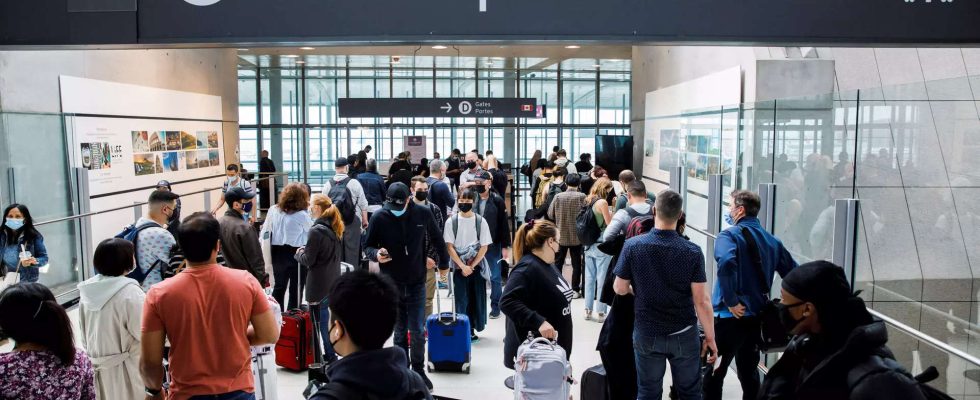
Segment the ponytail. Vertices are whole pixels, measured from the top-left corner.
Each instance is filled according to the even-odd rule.
[[[542,247],[548,239],[557,237],[558,233],[558,229],[556,225],[549,221],[541,219],[542,220],[533,220],[521,226],[516,233],[512,246],[515,262],[518,262],[525,254]]]
[[[331,227],[338,238],[342,238],[345,226],[338,208],[333,205],[332,201],[328,196],[321,194],[315,194],[312,199],[312,203],[323,210],[319,216],[315,218],[325,218],[331,221]]]
[[[35,344],[54,354],[66,367],[75,362],[74,337],[70,320],[65,310],[57,301],[49,289],[38,283],[20,283],[9,287],[0,294],[0,330],[16,342]]]

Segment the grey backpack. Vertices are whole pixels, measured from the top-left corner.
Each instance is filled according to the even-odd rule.
[[[568,362],[565,350],[554,341],[540,337],[536,338],[529,332],[527,340],[518,347],[515,363],[514,392],[516,400],[569,400],[571,395],[571,385],[573,381],[571,364]]]

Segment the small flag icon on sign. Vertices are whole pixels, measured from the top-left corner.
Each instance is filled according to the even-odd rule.
[[[521,106],[521,111],[526,112],[534,111],[533,110],[533,105],[532,105],[525,104]]]

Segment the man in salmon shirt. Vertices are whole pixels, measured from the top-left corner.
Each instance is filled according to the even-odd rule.
[[[153,286],[147,295],[143,311],[141,373],[145,386],[147,400],[162,399],[179,400],[201,398],[216,400],[255,400],[253,377],[250,365],[250,345],[274,344],[278,339],[279,329],[263,290],[247,271],[221,267],[216,261],[219,245],[220,228],[217,220],[208,213],[195,213],[186,219],[178,229],[177,240],[186,257],[187,268],[176,276]],[[171,382],[167,394],[162,389],[163,373],[162,361],[165,339],[169,339],[171,347],[169,355]]]

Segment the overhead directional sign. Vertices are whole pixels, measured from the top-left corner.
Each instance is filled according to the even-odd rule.
[[[538,106],[535,98],[340,98],[339,103],[339,117],[344,118],[374,118],[397,117],[466,117],[489,118],[544,118],[544,106]]]

